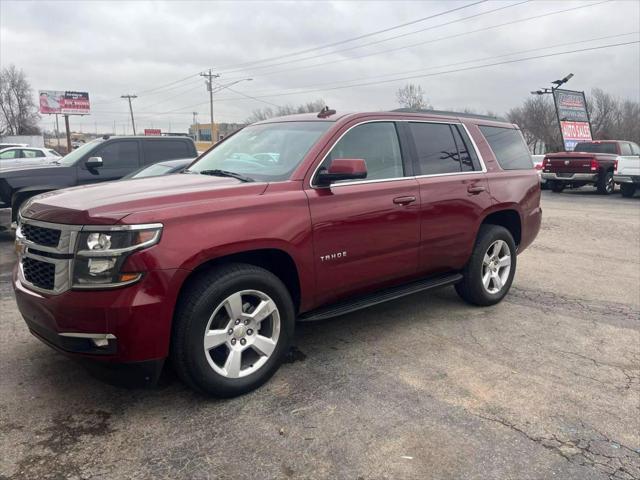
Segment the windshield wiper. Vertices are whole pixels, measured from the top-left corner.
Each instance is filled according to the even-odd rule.
[[[238,173],[233,172],[224,170],[216,169],[210,170],[203,170],[198,173],[205,175],[228,177],[235,178],[243,182],[254,182],[255,180],[251,178]]]

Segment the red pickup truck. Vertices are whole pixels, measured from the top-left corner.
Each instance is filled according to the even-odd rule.
[[[453,284],[464,301],[483,306],[496,304],[506,296],[515,275],[516,257],[536,238],[541,220],[539,181],[520,131],[514,125],[487,118],[447,114],[396,112],[341,114],[326,109],[318,114],[297,115],[255,123],[221,142],[179,174],[61,190],[34,197],[21,208],[16,236],[18,260],[13,283],[18,306],[32,334],[64,353],[143,373],[148,381],[154,381],[168,356],[182,379],[195,389],[218,396],[236,396],[259,386],[275,372],[289,348],[296,320],[321,320],[421,291]]]
[[[618,156],[632,155],[634,146],[631,142],[615,140],[604,140],[578,143],[572,152],[564,152],[545,155],[543,163],[542,178],[546,180],[549,187],[553,192],[561,192],[566,188],[578,188],[588,184],[595,185],[599,193],[609,195],[615,191],[614,172]]]

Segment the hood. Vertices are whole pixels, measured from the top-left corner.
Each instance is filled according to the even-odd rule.
[[[129,214],[172,207],[180,205],[187,209],[191,205],[214,201],[218,199],[242,195],[261,195],[267,187],[267,183],[244,183],[234,178],[218,177],[194,174],[178,174],[172,175],[125,180],[70,188],[45,193],[36,197],[23,208],[22,212],[25,217],[44,221],[67,224],[114,224]]]

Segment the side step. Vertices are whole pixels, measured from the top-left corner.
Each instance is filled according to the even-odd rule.
[[[459,273],[443,276],[433,277],[394,287],[391,287],[374,293],[368,294],[344,301],[308,312],[300,316],[297,321],[306,322],[317,321],[346,314],[388,301],[422,291],[433,289],[450,285],[457,283],[462,280],[463,276]]]

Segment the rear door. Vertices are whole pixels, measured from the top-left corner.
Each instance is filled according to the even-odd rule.
[[[488,184],[481,161],[475,150],[467,131],[462,124],[419,121],[409,121],[408,125],[413,141],[414,169],[420,192],[420,245],[419,266],[421,274],[432,274],[461,269],[467,261],[475,240],[475,229],[482,212],[491,205]]]
[[[119,179],[128,174],[136,170],[140,167],[140,149],[138,139],[115,139],[102,144],[86,156],[82,161],[78,163],[78,184],[94,183]],[[103,163],[101,167],[95,168],[86,168],[85,161],[91,157],[101,157]]]
[[[317,303],[324,303],[350,294],[396,282],[403,278],[414,276],[417,270],[419,239],[419,197],[418,184],[407,169],[407,154],[401,147],[396,124],[392,121],[372,121],[353,126],[345,132],[328,153],[319,168],[326,168],[333,159],[358,158],[366,160],[368,174],[366,180],[338,182],[327,188],[310,187],[306,191],[309,200],[315,256]]]

